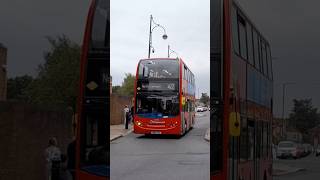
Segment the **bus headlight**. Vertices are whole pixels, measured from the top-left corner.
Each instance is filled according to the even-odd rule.
[[[141,126],[143,124],[140,122],[138,120],[136,124],[139,126]]]

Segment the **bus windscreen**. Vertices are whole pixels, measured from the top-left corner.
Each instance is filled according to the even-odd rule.
[[[165,94],[155,93],[149,94],[151,93],[137,93],[137,106],[136,114],[141,117],[150,118],[157,118],[174,117],[178,115],[179,113],[179,97],[177,93],[171,93]]]
[[[165,78],[179,78],[179,65],[178,60],[141,60],[139,65],[138,76],[139,79],[148,78],[162,79]]]

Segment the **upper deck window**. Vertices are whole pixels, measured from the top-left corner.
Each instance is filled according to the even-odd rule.
[[[268,71],[269,77],[270,79],[274,78],[272,76],[272,62],[271,53],[269,45],[267,45],[267,53],[266,51],[267,55],[268,67]]]
[[[253,65],[254,65],[254,55],[253,48],[252,33],[252,28],[250,24],[247,24],[247,37],[248,53],[248,59],[250,64]]]
[[[260,69],[260,57],[259,53],[260,53],[259,49],[258,36],[257,32],[254,29],[253,33],[253,37],[254,53],[254,62],[255,66],[259,71]]]
[[[158,79],[165,78],[179,78],[179,64],[177,60],[142,60],[139,65],[138,76],[140,78],[154,78]]]
[[[239,51],[239,41],[238,32],[237,17],[237,10],[234,6],[232,9],[232,42],[234,51],[236,54],[240,54]]]
[[[240,54],[242,58],[247,59],[247,40],[246,27],[246,23],[244,19],[245,18],[242,18],[239,14],[238,19],[239,34],[240,48]]]
[[[102,0],[97,0],[96,9],[94,15],[93,23],[92,27],[91,38],[91,44],[93,48],[98,48],[105,47],[109,38],[109,34],[107,31],[109,30],[108,26],[109,24],[108,20],[109,18],[108,5],[108,1]]]

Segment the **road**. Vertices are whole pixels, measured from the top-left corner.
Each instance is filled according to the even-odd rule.
[[[196,120],[194,128],[185,135],[180,138],[172,137],[155,136],[149,137],[132,133],[126,136],[111,142],[110,147],[110,164],[111,180],[162,180],[166,179],[175,180],[208,180],[210,173],[210,143],[204,140],[204,136],[206,131],[209,126],[209,111],[205,112],[197,113]]]
[[[274,176],[273,180],[315,180],[320,179],[320,156],[316,158],[313,154],[309,155],[309,156],[295,160],[290,159],[286,160],[275,160],[274,163],[277,163],[283,165],[289,166],[293,168],[301,168],[305,170],[303,170],[285,175],[279,176]]]

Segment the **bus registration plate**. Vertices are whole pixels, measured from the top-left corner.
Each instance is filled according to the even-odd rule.
[[[151,134],[161,134],[161,132],[159,131],[151,131]]]

